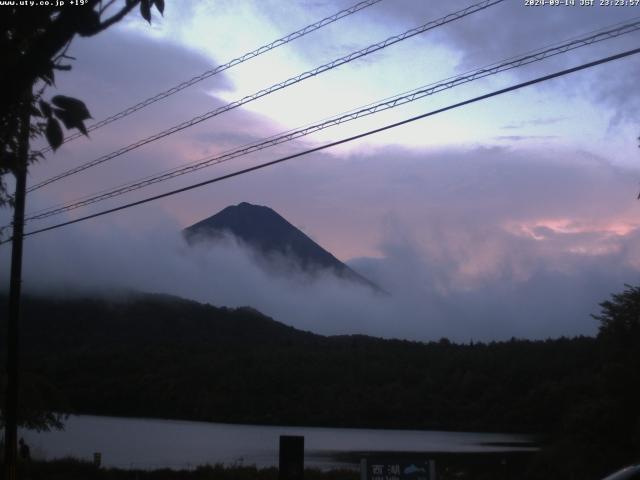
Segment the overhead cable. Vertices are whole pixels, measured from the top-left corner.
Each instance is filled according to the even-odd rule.
[[[457,20],[500,3],[506,0],[484,0],[480,2],[415,28],[409,30],[372,45],[290,78],[223,106],[210,111],[155,134],[145,138],[88,162],[42,181],[28,188],[26,192],[31,192],[49,184],[103,163],[149,143],[156,141],[209,119],[305,80],[385,48],[427,31]]]
[[[366,8],[378,3],[383,0],[364,0],[350,7],[280,38],[242,55],[226,63],[206,71],[179,84],[144,100],[87,127],[87,131],[91,132],[130,115],[139,110],[168,97],[215,75],[288,43]],[[64,138],[63,144],[83,136],[83,132],[77,132]],[[46,147],[40,151],[44,153],[51,151],[51,147]]]
[[[517,57],[502,63],[497,63],[433,84],[428,85],[412,91],[320,122],[281,134],[211,157],[179,167],[133,182],[80,199],[63,205],[41,210],[26,216],[25,220],[29,221],[42,219],[108,199],[214,165],[305,136],[321,130],[403,105],[454,87],[506,71],[543,60],[582,47],[606,40],[614,38],[640,30],[640,20],[632,23],[620,26],[543,50]]]
[[[25,237],[56,229],[127,209],[198,188],[272,166],[296,158],[337,146],[416,121],[477,102],[556,78],[640,53],[640,47],[614,55],[540,77],[501,89],[464,101],[441,108],[372,130],[300,152],[224,175],[201,182],[112,208],[64,222],[29,232],[24,234]],[[11,238],[0,243],[1,244],[10,242]]]

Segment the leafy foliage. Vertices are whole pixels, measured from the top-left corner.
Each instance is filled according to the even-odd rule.
[[[116,23],[139,4],[141,15],[151,23],[151,9],[154,5],[161,14],[164,10],[164,0],[127,0],[111,15],[107,14],[115,2],[98,0],[87,0],[84,5],[73,8],[55,5],[26,8],[17,4],[13,6],[4,5],[0,17],[0,50],[2,54],[2,67],[0,71],[0,207],[12,203],[12,199],[6,190],[5,175],[15,171],[17,164],[18,138],[20,131],[20,116],[28,108],[34,118],[29,132],[31,140],[43,134],[54,151],[62,144],[64,136],[59,120],[68,129],[77,129],[86,135],[87,131],[83,122],[91,117],[83,101],[71,97],[58,95],[51,98],[54,108],[42,98],[47,88],[54,85],[56,70],[69,71],[72,65],[63,62],[74,59],[65,54],[75,35],[86,37],[96,35]],[[42,155],[33,151],[28,158],[29,163],[41,159]]]
[[[640,461],[640,287],[627,286],[622,293],[612,295],[611,299],[601,303],[601,313],[593,317],[600,322],[597,344],[598,350],[593,354],[597,361],[588,372],[592,386],[588,394],[573,399],[573,406],[567,413],[551,444],[540,458],[534,469],[537,478],[598,478],[625,465]]]
[[[18,415],[18,424],[22,427],[37,431],[48,431],[63,428],[66,416],[63,412],[68,406],[62,401],[58,389],[51,384],[49,380],[33,373],[27,372],[21,379],[19,396],[20,400]],[[5,402],[4,396],[6,389],[6,377],[2,376],[0,383],[3,387],[0,393],[0,405],[4,406]],[[2,409],[0,409],[0,426],[4,427]]]

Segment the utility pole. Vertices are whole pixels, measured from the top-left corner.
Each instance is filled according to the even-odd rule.
[[[19,327],[21,296],[23,235],[26,187],[26,180],[29,151],[31,100],[30,89],[24,96],[20,121],[19,141],[14,175],[16,179],[12,243],[9,301],[9,313],[7,335],[7,385],[5,415],[5,466],[5,480],[17,480],[17,430],[19,373]]]

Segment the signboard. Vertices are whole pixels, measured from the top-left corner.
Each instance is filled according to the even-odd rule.
[[[433,460],[415,459],[393,459],[367,458],[361,460],[361,480],[436,480],[435,469],[435,463]]]

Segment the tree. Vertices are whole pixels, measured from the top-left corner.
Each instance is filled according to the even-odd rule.
[[[600,322],[599,331],[599,338],[607,343],[611,347],[615,346],[619,349],[627,350],[636,346],[640,340],[640,287],[625,285],[626,289],[621,294],[613,294],[611,300],[604,301],[600,305],[602,310],[600,315],[594,315],[594,318]]]
[[[594,316],[600,323],[598,338],[602,351],[602,378],[605,389],[615,407],[620,426],[615,442],[632,461],[640,459],[640,404],[640,287],[626,285],[626,289],[621,293],[612,295],[611,299],[600,304],[602,310],[600,315]]]
[[[20,162],[18,158],[20,125],[21,116],[27,110],[37,121],[30,123],[29,139],[45,135],[50,146],[55,150],[63,142],[63,132],[60,122],[68,129],[76,128],[86,134],[84,121],[91,117],[83,102],[72,97],[57,95],[49,103],[42,98],[46,89],[54,84],[56,71],[67,71],[71,69],[70,58],[66,53],[74,36],[88,37],[98,34],[118,22],[137,6],[145,19],[151,23],[151,10],[154,5],[161,14],[164,10],[164,0],[124,0],[114,12],[117,1],[89,0],[68,0],[56,6],[36,6],[32,7],[21,5],[3,6],[0,18],[0,50],[2,58],[2,67],[0,71],[0,207],[13,204],[14,198],[7,192],[6,175],[15,172]],[[43,157],[38,152],[29,152],[28,164]]]
[[[599,332],[597,336],[597,360],[592,371],[585,372],[589,381],[577,389],[570,388],[564,392],[571,400],[571,407],[563,416],[549,444],[544,447],[532,465],[528,478],[534,479],[577,478],[588,480],[601,478],[611,472],[640,460],[640,349],[640,287],[627,286],[623,292],[611,295],[610,299],[600,303],[601,311],[592,317],[599,322]]]
[[[21,378],[19,395],[20,401],[18,413],[18,425],[29,430],[42,431],[60,430],[64,428],[64,422],[67,415],[61,412],[68,411],[68,405],[59,389],[53,382],[39,374],[24,372]],[[0,382],[1,387],[0,398],[4,404],[4,395],[6,388],[6,376],[0,375]],[[0,427],[4,428],[4,419],[0,416]]]
[[[43,134],[54,151],[63,143],[63,132],[60,122],[68,129],[76,128],[86,135],[84,121],[91,117],[84,103],[76,98],[60,95],[54,96],[49,103],[43,97],[47,87],[54,85],[56,70],[71,70],[70,57],[65,54],[76,35],[87,37],[98,34],[119,21],[137,6],[145,19],[151,23],[151,10],[154,5],[162,15],[164,8],[164,0],[107,0],[62,0],[42,5],[23,5],[21,1],[11,6],[4,4],[0,18],[0,51],[2,55],[2,69],[0,73],[0,207],[8,204],[14,207],[7,341],[7,373],[6,404],[2,413],[5,423],[5,480],[15,480],[17,459],[17,428],[19,409],[18,327],[20,312],[22,249],[27,168],[29,164],[42,158],[42,154],[30,150],[31,140]],[[12,173],[16,180],[15,196],[9,196],[5,179],[7,173]],[[46,423],[55,423],[55,416],[35,414],[31,417]]]

